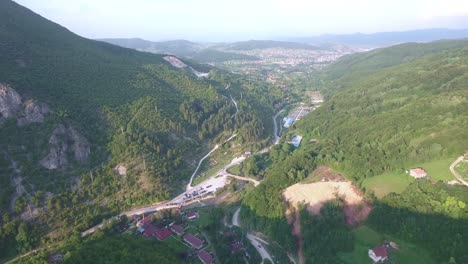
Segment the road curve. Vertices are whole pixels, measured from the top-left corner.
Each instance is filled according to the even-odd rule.
[[[269,243],[262,239],[248,232],[247,237],[248,239],[253,246],[258,252],[262,258],[262,262],[266,259],[268,259],[271,263],[275,263],[274,262],[271,256],[262,244],[263,243],[267,245],[269,245]],[[238,207],[234,213],[233,216],[232,221],[232,225],[239,227],[240,227],[239,215],[240,213],[241,207]]]
[[[460,156],[451,164],[449,168],[451,172],[454,176],[459,181],[463,184],[468,187],[468,182],[464,180],[462,176],[455,170],[456,165],[464,159],[464,156]]]

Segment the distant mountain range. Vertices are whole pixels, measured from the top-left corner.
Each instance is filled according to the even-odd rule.
[[[393,32],[383,32],[368,34],[357,33],[353,34],[335,35],[328,34],[314,37],[290,38],[283,38],[282,40],[300,43],[304,43],[313,45],[328,44],[326,43],[342,44],[355,47],[366,48],[372,48],[388,46],[409,42],[428,42],[445,39],[459,39],[468,38],[468,29],[447,29],[440,28],[436,29],[428,29]]]

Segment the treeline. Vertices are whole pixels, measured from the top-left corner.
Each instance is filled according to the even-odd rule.
[[[423,246],[430,251],[435,259],[442,263],[448,263],[451,259],[455,261],[450,263],[468,263],[468,236],[468,197],[463,187],[457,187],[447,186],[441,183],[433,184],[429,181],[423,180],[419,180],[412,183],[402,194],[390,194],[376,204],[367,221],[368,225],[382,233],[394,235],[402,239],[416,243]]]
[[[320,210],[320,216],[313,216],[303,207],[300,213],[301,233],[303,240],[303,252],[306,263],[342,263],[338,256],[337,252],[351,252],[354,247],[354,236],[346,225],[344,220],[345,218],[343,210],[343,202],[338,200],[326,202]]]
[[[247,228],[265,233],[267,236],[276,241],[288,252],[294,251],[296,246],[295,240],[291,234],[291,229],[285,218],[286,206],[282,198],[282,193],[285,188],[293,184],[302,180],[312,172],[316,165],[314,158],[315,154],[309,145],[300,148],[296,150],[285,142],[282,146],[275,146],[272,150],[267,159],[272,163],[271,167],[267,169],[264,179],[260,185],[245,196],[242,205],[241,216]]]

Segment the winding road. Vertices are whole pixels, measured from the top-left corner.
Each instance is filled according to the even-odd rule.
[[[268,259],[271,263],[275,263],[274,262],[271,256],[262,244],[262,243],[268,245],[269,245],[269,243],[262,239],[256,236],[249,232],[246,236],[255,249],[256,249],[262,258],[262,262],[266,259]],[[233,216],[232,221],[232,225],[235,226],[240,227],[240,223],[239,218],[241,207],[238,207],[234,213]]]

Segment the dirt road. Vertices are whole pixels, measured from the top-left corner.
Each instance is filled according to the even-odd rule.
[[[468,187],[468,182],[464,180],[462,176],[455,170],[456,165],[464,159],[464,156],[460,156],[451,164],[449,168],[451,172],[454,176],[459,181],[463,184]]]

